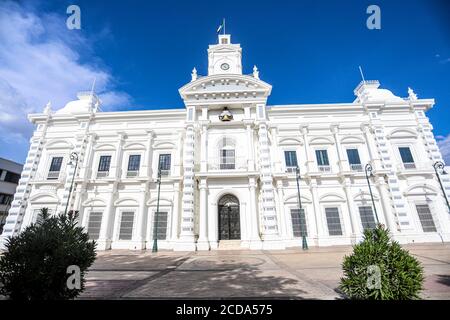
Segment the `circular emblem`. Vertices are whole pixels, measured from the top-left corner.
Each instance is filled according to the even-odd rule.
[[[222,64],[221,65],[221,69],[224,70],[228,70],[230,66],[228,65],[230,64],[224,63]]]

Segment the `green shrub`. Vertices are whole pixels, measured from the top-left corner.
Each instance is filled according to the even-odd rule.
[[[37,222],[29,226],[17,236],[8,239],[5,252],[0,258],[0,293],[12,299],[27,300],[72,299],[79,295],[84,288],[85,279],[84,278],[85,272],[94,261],[96,256],[95,249],[96,244],[89,240],[88,234],[82,228],[77,226],[78,212],[70,212],[66,215],[62,215],[50,217],[47,209],[43,208]],[[67,280],[71,275],[66,268],[74,264],[80,268],[80,287],[71,289],[67,285]]]
[[[419,293],[422,289],[423,279],[424,281],[423,269],[418,260],[411,255],[396,242],[391,240],[387,229],[383,225],[379,225],[374,229],[364,231],[364,238],[362,242],[354,246],[352,255],[344,257],[343,266],[344,275],[341,279],[340,288],[350,299],[357,299],[393,300],[416,299],[420,299]]]

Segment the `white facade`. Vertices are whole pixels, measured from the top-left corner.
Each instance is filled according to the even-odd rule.
[[[236,239],[241,247],[256,249],[280,249],[301,245],[301,228],[306,227],[308,246],[326,246],[351,244],[361,239],[363,228],[372,226],[376,219],[364,170],[366,164],[372,164],[374,177],[370,178],[378,220],[387,226],[400,243],[450,241],[450,216],[432,164],[442,158],[432,132],[432,126],[424,113],[434,105],[434,99],[419,99],[410,88],[408,98],[399,98],[386,89],[380,89],[378,81],[363,81],[355,90],[356,100],[350,103],[303,105],[266,105],[272,87],[260,79],[256,66],[252,75],[242,75],[241,45],[231,43],[230,35],[219,35],[219,43],[208,48],[208,76],[200,76],[193,70],[192,81],[178,90],[185,103],[185,109],[150,110],[119,112],[100,112],[98,98],[88,93],[79,94],[79,98],[54,113],[48,105],[42,114],[32,114],[28,117],[36,126],[22,176],[4,229],[3,238],[18,233],[35,220],[39,208],[47,207],[56,213],[64,213],[75,166],[68,164],[71,151],[79,154],[79,163],[68,208],[80,211],[80,222],[98,242],[98,249],[152,249],[158,194],[157,174],[160,162],[162,170],[157,233],[159,248],[179,250],[204,250],[215,249],[228,239]],[[300,194],[306,222],[299,225],[299,206],[295,168],[298,163],[300,171]],[[448,197],[450,191],[450,178],[441,176]]]

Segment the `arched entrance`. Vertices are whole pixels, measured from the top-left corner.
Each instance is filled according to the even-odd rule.
[[[218,203],[219,227],[219,240],[235,240],[240,239],[240,223],[239,204],[239,200],[234,196],[230,194],[226,194],[220,198]]]

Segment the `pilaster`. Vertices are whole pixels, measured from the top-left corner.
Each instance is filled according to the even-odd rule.
[[[194,145],[195,141],[194,130],[194,123],[188,120],[186,127],[186,135],[184,140],[183,153],[183,189],[182,200],[181,227],[180,236],[174,247],[174,251],[195,251],[196,249],[194,231]]]
[[[308,125],[304,124],[300,125],[300,132],[302,136],[304,143],[304,150],[306,161],[307,174],[317,171],[315,169],[315,158],[313,154],[309,144],[308,133],[309,132]]]
[[[200,195],[200,205],[199,234],[199,238],[197,242],[197,250],[209,250],[210,248],[208,237],[208,209],[207,182],[206,178],[202,178],[199,183]]]

